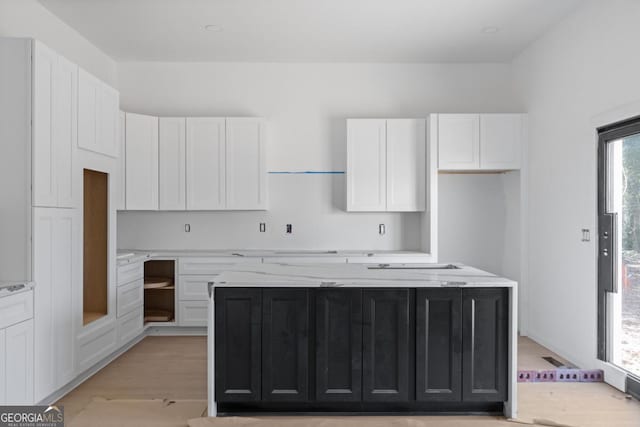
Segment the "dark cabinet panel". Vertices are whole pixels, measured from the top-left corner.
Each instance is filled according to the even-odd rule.
[[[262,399],[266,401],[307,401],[309,396],[308,389],[309,362],[308,358],[309,332],[309,316],[308,289],[263,289],[262,364]]]
[[[422,401],[460,401],[462,396],[461,392],[462,382],[461,370],[462,366],[462,291],[458,289],[418,289],[416,295],[416,399]]]
[[[217,289],[215,295],[215,387],[216,401],[223,402],[250,401],[257,401],[261,399],[261,298],[262,290],[256,289],[227,288],[229,289]]]
[[[508,348],[508,289],[497,288],[493,289],[463,289],[463,401],[506,401],[507,390]]]
[[[361,385],[362,381],[362,289],[320,289],[315,292],[316,320],[316,360],[315,379],[316,401],[360,401],[362,397]]]
[[[410,293],[408,289],[398,290],[364,290],[363,295],[363,401],[384,401],[393,402],[409,400],[409,368],[411,357],[409,352],[413,351],[410,345]]]

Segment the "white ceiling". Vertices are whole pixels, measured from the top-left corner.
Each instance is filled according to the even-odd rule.
[[[341,62],[502,62],[511,60],[515,55],[580,4],[584,0],[39,0],[42,4],[116,60],[165,61]],[[204,26],[212,24],[221,27],[223,31],[205,31]],[[500,31],[488,35],[481,30],[487,27],[498,27]]]

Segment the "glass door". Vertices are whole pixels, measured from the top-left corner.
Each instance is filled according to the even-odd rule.
[[[629,372],[633,388],[640,377],[640,119],[601,129],[599,135],[599,193],[598,202],[599,218],[598,301],[598,358],[612,363]]]

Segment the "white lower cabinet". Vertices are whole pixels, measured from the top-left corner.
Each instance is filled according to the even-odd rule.
[[[29,405],[34,403],[34,360],[33,303],[33,291],[28,291],[0,298],[0,405]]]
[[[180,301],[193,301],[208,300],[208,283],[213,280],[215,280],[215,274],[210,276],[181,276],[179,282],[178,296]]]
[[[79,216],[76,209],[35,208],[33,218],[34,279],[36,283],[34,294],[34,308],[35,359],[34,369],[36,381],[34,387],[36,401],[40,401],[73,379],[76,373],[75,354],[75,323],[74,312],[76,297],[76,284],[79,280],[79,271],[76,263],[79,257]]]
[[[178,326],[192,326],[196,327],[207,326],[208,305],[208,301],[179,301],[178,318]]]
[[[78,336],[78,350],[77,355],[79,372],[85,371],[113,352],[117,349],[117,339],[116,326],[115,322],[111,321]]]
[[[5,391],[5,403],[9,405],[27,405],[33,403],[33,363],[34,347],[33,320],[28,320],[9,327],[5,331],[5,370],[6,374]]]
[[[144,312],[142,305],[129,313],[119,318],[117,322],[117,344],[119,348],[124,345],[139,335],[143,332]]]

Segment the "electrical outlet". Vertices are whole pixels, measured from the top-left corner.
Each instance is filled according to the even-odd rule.
[[[259,224],[259,232],[262,233],[266,232],[266,223],[262,222],[260,223]]]
[[[379,224],[378,229],[379,235],[383,236],[384,235],[386,234],[386,225],[384,224]]]
[[[185,224],[184,226],[184,230],[187,234],[188,233],[191,231],[191,227],[190,224]]]
[[[584,242],[588,242],[591,240],[590,237],[590,230],[588,229],[582,229],[581,232],[582,232],[582,236],[581,241]]]
[[[286,233],[288,234],[292,234],[292,224],[286,224]]]

